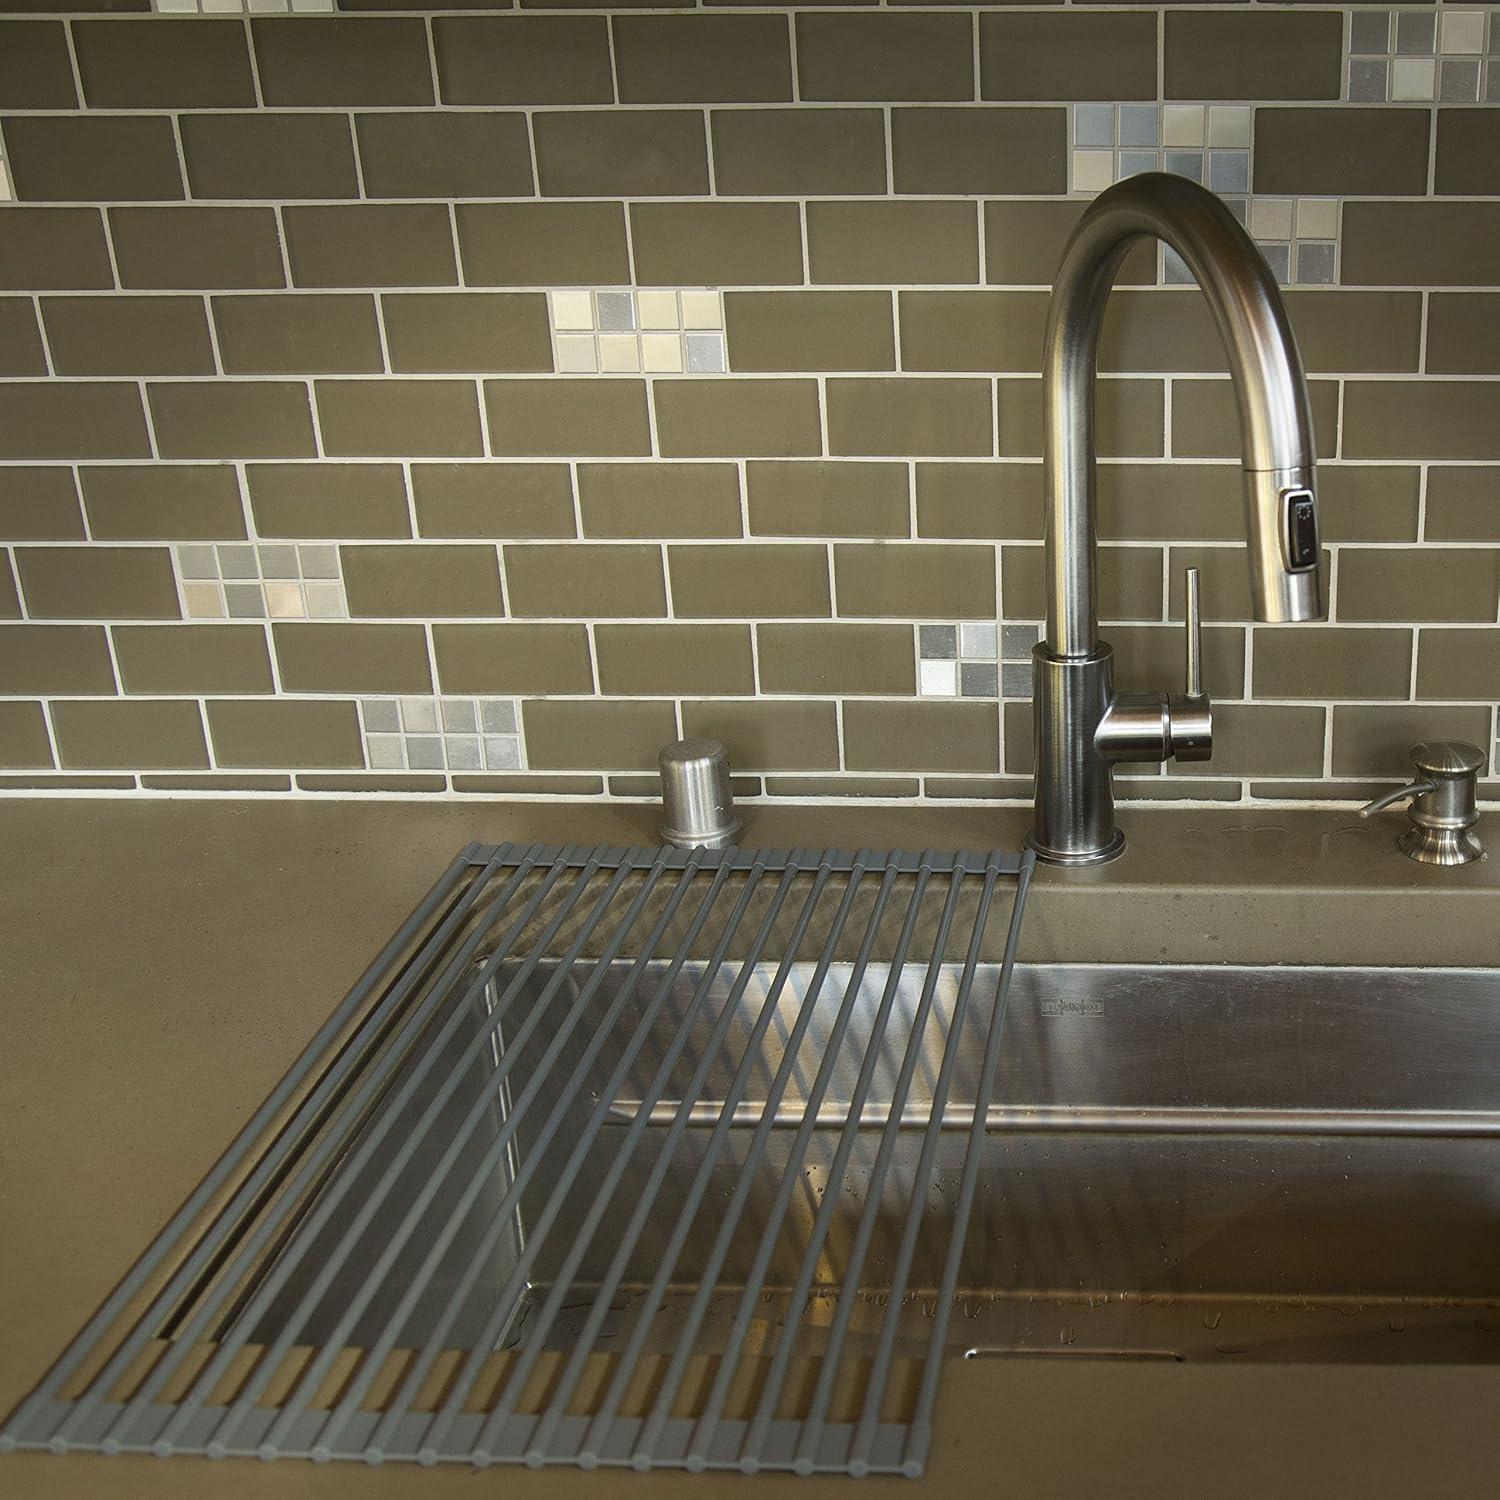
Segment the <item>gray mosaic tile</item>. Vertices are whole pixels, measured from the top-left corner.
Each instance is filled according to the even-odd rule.
[[[1436,17],[1431,11],[1425,12],[1404,11],[1397,13],[1396,40],[1396,51],[1399,55],[1412,56],[1432,56],[1435,52]]]
[[[1217,193],[1246,193],[1249,189],[1249,151],[1227,150],[1209,152],[1209,173],[1207,185]]]
[[[1167,150],[1164,155],[1164,170],[1170,173],[1183,176],[1197,183],[1203,182],[1204,164],[1204,152],[1198,151]]]
[[[462,699],[445,699],[441,706],[442,725],[445,733],[452,734],[473,734],[477,728],[476,706],[472,700]]]
[[[954,660],[957,656],[957,630],[953,625],[921,625],[919,629],[919,655],[924,660]]]
[[[691,373],[722,373],[725,369],[725,352],[723,336],[717,333],[690,333],[685,336],[686,352],[686,370]]]
[[[398,704],[393,699],[371,699],[362,701],[361,705],[366,732],[399,732],[400,726]]]
[[[993,661],[997,655],[997,628],[993,622],[970,622],[959,624],[959,655],[966,660]]]
[[[1073,113],[1073,139],[1076,146],[1112,146],[1114,142],[1114,107],[1109,104],[1076,104]]]
[[[381,770],[397,770],[405,768],[403,741],[399,734],[369,734],[366,741],[367,761],[370,768]]]
[[[489,737],[484,740],[484,749],[486,768],[490,770],[509,770],[521,768],[521,762],[519,741],[512,737]]]
[[[964,662],[960,666],[960,696],[970,698],[993,698],[999,696],[998,667],[995,663]]]
[[[1279,282],[1285,283],[1290,280],[1290,245],[1285,243],[1268,243],[1260,247],[1270,269]]]
[[[1387,54],[1390,50],[1391,12],[1383,10],[1364,10],[1354,12],[1351,17],[1350,36],[1350,53],[1354,55]]]
[[[264,594],[259,583],[225,583],[224,588],[226,612],[228,617],[241,619],[264,618],[265,614]]]
[[[1131,176],[1158,170],[1158,160],[1156,151],[1128,150],[1121,150],[1118,155],[1118,177],[1122,180]]]
[[[1001,682],[1002,697],[1010,698],[1030,698],[1032,691],[1032,669],[1030,665],[1006,664],[1002,667]]]
[[[1445,103],[1471,103],[1479,100],[1480,64],[1479,59],[1444,59],[1440,66],[1438,100]]]
[[[477,735],[454,735],[447,737],[445,742],[448,770],[482,770],[481,745]]]
[[[598,292],[596,296],[599,326],[602,331],[629,331],[635,328],[635,315],[634,298],[630,292]]]
[[[1126,147],[1155,147],[1159,144],[1160,126],[1159,108],[1155,105],[1122,104],[1119,109],[1119,145]]]
[[[1162,280],[1168,285],[1183,285],[1192,284],[1195,280],[1191,271],[1175,250],[1168,246],[1164,246],[1162,258]]]
[[[436,736],[416,735],[407,737],[406,746],[409,767],[415,770],[443,770],[445,761],[442,738]]]
[[[1008,624],[1003,627],[1001,634],[1002,657],[1006,662],[1029,661],[1033,647],[1040,642],[1040,627],[1035,625],[1022,625]]]
[[[513,733],[517,730],[516,710],[514,702],[510,700],[487,700],[480,705],[481,725],[483,732],[488,735]]]
[[[1389,63],[1386,59],[1352,59],[1349,66],[1349,99],[1356,102],[1387,102],[1389,86]]]
[[[1302,284],[1332,284],[1335,279],[1335,245],[1330,242],[1314,242],[1300,242],[1297,246],[1296,281]]]

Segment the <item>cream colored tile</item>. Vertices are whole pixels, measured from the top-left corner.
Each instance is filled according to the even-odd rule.
[[[644,329],[676,329],[681,326],[677,292],[668,290],[642,290],[637,295],[637,311],[640,327]]]
[[[1480,10],[1457,10],[1444,12],[1441,18],[1441,40],[1439,50],[1445,54],[1478,54],[1483,52],[1484,12]]]
[[[590,334],[559,334],[556,339],[556,367],[559,373],[595,373],[598,368],[594,337]]]
[[[301,586],[296,583],[269,581],[264,584],[267,613],[272,619],[292,619],[305,617]]]
[[[11,201],[13,197],[13,193],[6,164],[3,159],[0,159],[0,202]]]
[[[184,604],[189,618],[200,619],[222,618],[226,615],[223,600],[219,587],[216,583],[183,583]]]
[[[1434,98],[1436,86],[1436,62],[1434,58],[1399,57],[1392,60],[1391,95],[1393,101],[1429,101]]]
[[[1229,105],[1210,107],[1209,116],[1208,145],[1216,147],[1249,148],[1251,142],[1252,119],[1250,107]]]
[[[1072,190],[1076,192],[1098,192],[1109,186],[1113,180],[1114,170],[1114,154],[1108,151],[1078,150],[1072,153]]]
[[[558,291],[552,293],[552,310],[555,329],[592,330],[595,322],[591,295],[586,291]]]
[[[1290,240],[1293,232],[1293,201],[1288,199],[1255,198],[1251,201],[1250,218],[1251,233],[1259,240]]]
[[[600,370],[613,373],[636,372],[641,368],[639,347],[636,334],[601,334],[598,339]]]
[[[641,337],[642,367],[647,372],[680,372],[683,366],[681,337],[677,334],[647,333]]]
[[[1296,211],[1296,235],[1302,239],[1331,240],[1337,236],[1338,207],[1337,201],[1332,199],[1303,199],[1298,201]]]
[[[690,329],[718,329],[724,325],[720,297],[718,291],[690,290],[681,293],[683,327]]]
[[[307,581],[303,586],[306,595],[307,617],[314,619],[339,619],[348,616],[341,586],[337,582],[319,581]]]
[[[1204,107],[1200,105],[1168,105],[1164,107],[1163,128],[1164,145],[1178,147],[1199,147],[1205,145],[1205,130]]]

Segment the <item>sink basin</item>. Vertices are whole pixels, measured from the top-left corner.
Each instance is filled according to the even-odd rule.
[[[996,1092],[960,1268],[961,1313],[948,1329],[951,1355],[1402,1362],[1500,1361],[1500,971],[1447,969],[1020,965],[1014,971]],[[717,1228],[713,1207],[730,1197],[814,965],[794,964],[645,1349],[672,1349]],[[528,1309],[543,1301],[628,1123],[702,976],[701,964],[679,971],[580,1182],[536,1253],[512,1342],[524,1339]],[[803,1308],[785,1306],[849,1111],[824,1102],[766,1274],[767,1320],[799,1319],[799,1349],[814,1354],[837,1301],[837,1279],[817,1282]],[[909,1285],[900,1351],[918,1355],[925,1341],[979,1072],[982,1037],[960,1049]],[[662,1258],[739,1057],[731,1042],[729,1061],[713,1063],[616,1294],[600,1345],[629,1325]],[[523,1125],[491,1194],[498,1205],[518,1163],[543,1151],[512,1227],[445,1343],[470,1347],[601,1088],[613,1057],[604,1054],[550,1147]],[[904,1108],[845,1348],[856,1354],[884,1316],[882,1273],[894,1258],[930,1109],[933,1071],[923,1060]],[[925,968],[903,972],[827,1240],[840,1263],[857,1224]],[[831,966],[752,1186],[745,1217],[758,1225],[776,1194],[851,966]],[[616,1193],[622,1214],[646,1185],[686,1082],[739,970],[724,966]],[[875,963],[866,969],[826,1099],[849,1099],[888,971]],[[575,1269],[570,1304],[546,1331],[547,1348],[569,1350],[616,1243],[604,1232]],[[753,1242],[732,1244],[695,1346],[713,1355],[736,1310]],[[630,967],[621,961],[602,975],[572,1045],[549,1076],[565,1077]],[[498,1057],[555,971],[545,963],[531,974],[496,1044]],[[728,1034],[747,1033],[775,973],[765,964],[750,979]],[[402,1343],[425,1340],[451,1287],[438,1283],[410,1316]],[[432,1169],[419,1158],[390,1206],[394,1217]],[[933,1003],[939,1017],[952,1002],[960,969],[944,966]],[[973,998],[988,1006],[1000,966],[978,965]],[[305,1288],[293,1281],[265,1318],[264,1338]],[[484,1081],[480,1068],[449,1108],[461,1114]],[[382,1325],[388,1298],[375,1300],[356,1339]],[[343,1272],[354,1288],[380,1240]],[[578,962],[565,982],[584,988],[594,969]],[[539,1056],[549,1036],[540,1028],[526,1046]],[[344,1230],[346,1215],[328,1225],[329,1244]]]

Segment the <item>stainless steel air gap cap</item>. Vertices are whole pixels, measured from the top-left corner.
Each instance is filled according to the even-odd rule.
[[[735,842],[743,826],[734,809],[727,752],[721,743],[712,739],[686,738],[665,746],[659,757],[664,814],[660,835],[665,842],[681,847],[725,847]]]

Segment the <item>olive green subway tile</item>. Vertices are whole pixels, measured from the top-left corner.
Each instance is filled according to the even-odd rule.
[[[77,489],[72,469],[64,465],[0,465],[0,539],[8,541],[63,540],[84,538],[84,529]]]
[[[1434,373],[1473,374],[1500,374],[1500,292],[1434,292],[1429,297],[1427,333],[1427,371]]]
[[[256,17],[250,23],[264,102],[270,106],[384,106],[423,105],[433,103],[431,67],[425,26],[421,18],[317,17],[318,16]]]
[[[1380,781],[1324,781],[1308,779],[1277,781],[1250,781],[1249,792],[1252,799],[1300,802],[1311,801],[1351,801],[1355,803],[1364,803],[1392,789],[1392,777],[1387,777]]]
[[[1040,539],[1042,535],[1042,471],[1039,464],[928,462],[915,465],[917,534],[922,537],[982,540],[986,541]]]
[[[352,793],[411,793],[440,792],[445,789],[445,778],[441,775],[401,774],[312,774],[297,774],[295,781],[297,788],[303,791],[335,793],[341,795]]]
[[[1432,459],[1437,458],[1482,459],[1500,458],[1500,384],[1459,380],[1433,381],[1351,381],[1345,391],[1343,453],[1352,457]]]
[[[258,535],[267,537],[346,539],[402,538],[411,535],[405,484],[400,466],[393,464],[345,464],[325,460],[316,464],[251,464],[246,467],[247,486]]]
[[[729,365],[738,372],[895,370],[896,366],[891,297],[884,291],[802,291],[794,292],[729,292],[723,298]]]
[[[1456,629],[1426,628],[1419,635],[1416,695],[1420,700],[1451,699],[1500,701],[1500,629]]]
[[[31,298],[0,298],[0,376],[44,376],[48,373],[46,353],[43,346],[34,303]],[[59,373],[78,373],[73,370]]]
[[[420,457],[461,457],[482,455],[483,443],[476,386],[470,380],[329,380],[314,381],[324,451],[331,456]]]
[[[457,203],[454,212],[465,282],[471,286],[616,285],[631,281],[624,208],[621,203]]]
[[[276,691],[265,629],[257,624],[116,625],[111,632],[124,692],[134,694],[176,695],[227,694],[269,694]]]
[[[1162,611],[1162,557],[1160,548],[1103,546],[1098,551],[1098,603],[1100,619],[1108,621],[1160,620]],[[1038,621],[1045,618],[1045,560],[1041,546],[1006,546],[1002,547],[1000,616],[1007,621]],[[1212,597],[1205,589],[1205,606]]]
[[[22,612],[16,578],[13,572],[12,555],[8,552],[0,552],[0,619],[21,619]]]
[[[1420,470],[1407,465],[1321,464],[1316,475],[1320,532],[1325,542],[1415,540],[1418,533]]]
[[[279,699],[266,700],[209,699],[205,707],[217,765],[224,768],[353,768],[365,765],[356,707],[352,701]]]
[[[1176,683],[1184,672],[1184,645],[1181,625],[1112,625],[1108,628],[1106,639],[1115,652],[1114,677],[1117,686],[1126,690],[1157,690],[1162,683]],[[1203,630],[1202,666],[1206,691],[1218,701],[1245,697],[1245,632],[1242,627],[1212,625]]]
[[[307,294],[216,296],[211,299],[220,353],[226,374],[301,374],[378,373],[385,369],[374,297],[368,294],[311,293]]]
[[[1163,13],[1163,96],[1168,99],[1255,100],[1339,100],[1343,88],[1343,16],[1335,10],[1279,11],[1259,8],[1245,11],[1183,10]]]
[[[1033,785],[1029,778],[941,776],[924,777],[924,789],[928,797],[947,800],[1004,800],[1031,801]]]
[[[138,784],[143,786],[158,779],[151,777],[138,778],[134,775],[90,775],[78,773],[48,775],[34,774],[6,776],[0,784],[9,790],[67,790],[72,791],[135,790]]]
[[[1240,801],[1240,784],[1239,780],[1191,779],[1184,777],[1136,777],[1124,776],[1115,781],[1116,802],[1205,801],[1236,802]]]
[[[726,457],[791,457],[820,455],[822,446],[817,384],[811,379],[766,380],[761,379],[657,380],[653,384],[659,447],[663,456],[677,458]]]
[[[824,284],[978,283],[979,277],[978,218],[973,202],[939,200],[853,202],[811,202],[806,211],[810,280]]]
[[[607,17],[601,16],[533,16],[437,17],[433,23],[433,43],[442,100],[449,104],[596,104],[614,101]]]
[[[654,104],[681,102],[774,102],[792,100],[792,69],[789,32],[783,15],[702,14],[692,15],[619,15],[612,20],[614,61],[621,103]]]
[[[123,207],[110,209],[107,215],[122,287],[141,290],[188,290],[280,289],[287,284],[276,214],[272,208],[187,205],[178,207]]]
[[[1182,620],[1184,615],[1185,568],[1195,567],[1200,574],[1202,616],[1207,620],[1244,622],[1254,619],[1249,582],[1249,570],[1244,549],[1240,547],[1197,547],[1187,545],[1170,547],[1168,563],[1168,616],[1173,620]],[[1322,557],[1323,577],[1326,582],[1330,575],[1330,562],[1325,548]]]
[[[1436,112],[1437,130],[1434,185],[1437,194],[1488,196],[1500,194],[1500,118],[1493,109],[1480,108],[1468,109],[1445,108]],[[1492,18],[1491,55],[1495,54],[1500,45],[1496,38]]]
[[[505,568],[511,613],[519,617],[642,617],[666,615],[666,597],[661,547],[654,545],[612,544],[575,544],[558,546],[509,545],[504,548]]]
[[[1096,440],[1100,457],[1158,457],[1163,453],[1164,394],[1161,380],[1138,378],[1105,378],[1096,385]],[[1002,457],[1040,457],[1042,433],[1042,396],[1040,379],[1001,379],[998,383],[998,451]]]
[[[1442,466],[1432,466],[1428,472],[1425,535],[1429,541],[1486,541],[1500,543],[1500,468],[1484,466]]]
[[[39,702],[10,701],[0,703],[0,767],[8,770],[38,767],[51,768],[54,763],[42,707]]]
[[[678,737],[673,704],[662,701],[541,699],[524,701],[522,713],[528,764],[532,769],[595,771],[601,768],[638,770],[655,769],[660,749]]]
[[[1063,193],[1067,191],[1067,112],[1061,108],[894,108],[891,120],[893,191],[903,194],[980,194]]]
[[[1212,770],[1218,776],[1305,776],[1321,774],[1323,768],[1327,710],[1320,706],[1249,704],[1215,704]],[[1201,764],[1173,761],[1167,767],[1168,776],[1201,776],[1205,768]]]
[[[1155,13],[1069,11],[1053,13],[981,13],[979,24],[980,96],[987,100],[1129,100],[1158,98],[1158,19]]]
[[[620,456],[648,456],[652,449],[645,382],[635,380],[590,379],[494,380],[483,382],[491,449],[495,455],[531,457]]]
[[[958,290],[954,291],[901,291],[899,301],[902,368],[909,371],[1039,372],[1048,295],[1042,292]]]
[[[807,460],[763,460],[746,464],[747,507],[751,534],[765,536],[827,536],[907,537],[910,533],[910,484],[905,463]]]
[[[714,109],[709,117],[716,192],[731,195],[760,196],[835,196],[843,194],[881,194],[888,190],[884,126],[882,110],[870,108],[813,108],[801,105],[790,109]]]
[[[293,283],[303,287],[447,286],[457,283],[452,232],[446,204],[294,205],[282,211]]]
[[[449,779],[454,792],[492,796],[515,797],[562,796],[568,797],[599,796],[604,790],[604,781],[602,777],[578,775],[542,775],[530,773],[510,776],[496,775],[454,775]]]
[[[571,624],[505,623],[440,623],[433,626],[433,651],[441,690],[446,693],[481,694],[585,694],[593,692],[593,676],[588,635],[584,624]]]
[[[159,453],[165,458],[277,458],[316,457],[317,450],[306,385],[295,381],[237,381],[229,382],[151,382],[147,388]]]
[[[74,696],[115,694],[117,690],[105,627],[97,625],[0,624],[0,694],[8,696],[38,694]]]
[[[795,203],[639,203],[630,206],[630,220],[636,280],[641,285],[797,285],[804,281],[800,214]]]
[[[999,729],[993,703],[921,700],[902,702],[879,702],[855,699],[844,702],[843,717],[846,768],[851,771],[965,772],[992,773],[999,769]]]
[[[267,774],[261,775],[168,774],[141,776],[141,785],[145,790],[178,791],[287,792],[292,789],[292,777],[285,775]]]
[[[397,616],[423,618],[470,616],[496,617],[504,614],[496,549],[490,545],[369,543],[340,547],[341,563],[350,615],[372,617]]]
[[[755,679],[750,626],[738,624],[599,624],[594,633],[601,692],[614,696],[679,694],[754,695]]]
[[[551,372],[553,365],[546,299],[542,293],[471,293],[385,294],[381,300],[392,369],[398,372],[429,373],[456,372]]]
[[[699,110],[607,110],[543,112],[534,116],[535,155],[540,192],[548,197],[633,196],[702,196],[709,191],[705,116]]]
[[[239,19],[164,18],[145,24],[129,19],[96,19],[74,21],[72,35],[86,104],[93,109],[197,109],[207,107],[253,108],[257,103],[245,28]]]
[[[1321,624],[1308,627],[1258,627],[1254,635],[1254,693],[1261,698],[1305,698],[1326,701],[1341,699],[1405,699],[1409,697],[1413,634],[1407,629],[1346,628]]]
[[[920,795],[921,785],[917,777],[873,776],[858,777],[808,776],[802,777],[772,776],[766,779],[766,794],[770,797],[821,800],[832,798],[862,798],[881,799],[910,798]]]
[[[23,116],[8,116],[2,124],[5,149],[16,198],[34,202],[118,202],[124,200],[177,200],[185,196],[175,139],[170,118],[156,115],[72,116],[57,115]]]
[[[1332,710],[1332,773],[1337,776],[1391,777],[1406,782],[1411,776],[1410,746],[1419,741],[1454,739],[1487,746],[1490,736],[1491,710],[1489,705],[1444,705],[1423,703],[1406,705],[1336,705]]]
[[[246,114],[184,114],[179,122],[188,181],[194,199],[352,199],[360,196],[350,119],[343,114],[258,111]]]
[[[835,544],[833,551],[837,606],[840,616],[955,619],[993,617],[996,611],[996,559],[994,546],[953,544],[856,542]]]
[[[1101,370],[1128,372],[1160,372],[1225,371],[1227,367],[1223,342],[1202,295],[1195,288],[1174,287],[1151,290],[1122,290],[1108,300],[1098,362]],[[1030,368],[1039,368],[1039,358]],[[1039,352],[1040,337],[1035,341]]]
[[[238,476],[231,465],[157,465],[87,466],[80,468],[81,487],[91,537],[95,540],[116,541],[156,540],[171,541],[238,539],[246,535]]]
[[[64,22],[48,20],[8,20],[0,21],[0,110],[73,109],[78,103]]]
[[[1018,199],[986,202],[983,206],[985,257],[985,280],[994,284],[1052,286],[1066,241],[1088,204],[1075,199]],[[1156,282],[1156,246],[1143,240],[1127,253],[1116,279],[1119,286]]]
[[[1231,380],[1183,379],[1172,382],[1172,453],[1178,457],[1203,458],[1239,457],[1242,451],[1240,421]],[[1317,458],[1333,458],[1338,438],[1338,381],[1313,379],[1307,383]],[[1345,455],[1364,456],[1349,445],[1347,433],[1348,411],[1346,406]]]
[[[0,289],[39,291],[62,289],[110,288],[115,284],[102,214],[98,208],[50,208],[9,205],[5,212],[5,234],[0,237]]]
[[[687,701],[682,704],[682,727],[685,736],[716,739],[725,745],[732,766],[748,771],[809,771],[839,769],[839,740],[836,708],[833,702],[761,700],[751,701]]]
[[[418,530],[422,536],[509,539],[542,538],[570,538],[577,535],[569,466],[561,463],[418,463],[411,468],[413,500]]]
[[[919,380],[844,378],[827,381],[828,442],[832,453],[856,456],[978,456],[993,453],[995,438],[992,417],[992,382],[979,379],[927,379]]]
[[[405,112],[383,111],[354,117],[366,196],[378,198],[478,198],[531,196],[534,191],[530,146],[524,113],[517,111],[433,111]]]
[[[29,547],[17,549],[14,555],[28,614],[35,619],[177,619],[180,611],[170,555],[165,547],[121,547],[97,545],[88,547]]]
[[[1500,203],[1428,201],[1424,202],[1350,202],[1343,205],[1340,264],[1340,278],[1346,285],[1412,284],[1438,286],[1500,286]]]
[[[1111,463],[1098,466],[1097,477],[1098,535],[1109,540],[1239,539],[1244,536],[1243,489],[1240,467],[1215,464],[1147,463]]]
[[[280,622],[271,627],[282,690],[292,692],[427,694],[432,691],[432,677],[424,625],[329,622]]]
[[[1409,109],[1262,107],[1255,110],[1254,141],[1254,192],[1268,194],[1359,196],[1421,195],[1426,191],[1430,111]]]
[[[71,382],[54,379],[42,381],[16,381],[0,384],[0,458],[32,459],[149,458],[151,450],[138,386],[132,382],[101,381]]]
[[[865,101],[916,102],[972,99],[974,95],[974,59],[972,24],[967,14],[947,13],[925,15],[892,13],[868,14],[801,13],[794,18],[799,98],[810,101]]]
[[[735,547],[683,544],[667,547],[674,613],[678,617],[764,619],[825,616],[830,613],[829,566],[827,547],[813,544],[763,544]]]
[[[761,690],[775,694],[911,696],[916,691],[912,628],[905,624],[867,623],[763,623],[757,627],[757,647]]]
[[[584,536],[598,539],[736,537],[743,535],[738,467],[731,463],[690,463],[682,464],[580,464],[577,469],[579,504]]]
[[[1494,622],[1500,603],[1500,550],[1478,547],[1449,548],[1426,546],[1346,549],[1340,552],[1337,588],[1337,615],[1340,620],[1390,622]]]
[[[112,770],[206,768],[209,763],[198,704],[176,700],[122,698],[113,700],[57,701],[50,707],[60,766],[65,769]]]
[[[40,300],[55,371],[61,375],[196,375],[216,373],[205,308],[200,297],[47,297]]]

